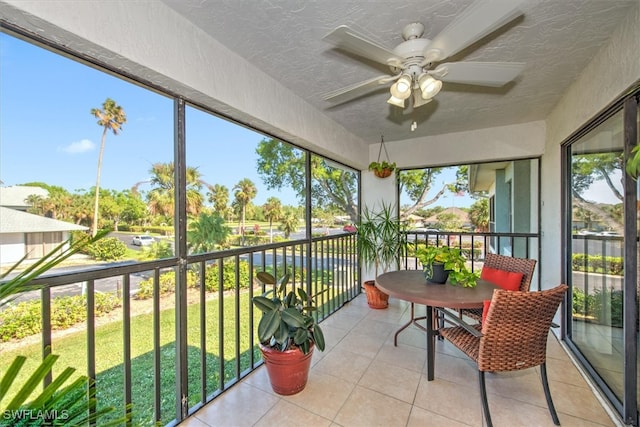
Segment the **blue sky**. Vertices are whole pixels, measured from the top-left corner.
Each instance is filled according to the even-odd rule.
[[[109,96],[126,111],[127,121],[118,135],[107,134],[100,188],[123,190],[148,179],[151,165],[157,162],[170,162],[173,158],[173,100],[6,35],[0,32],[0,152],[0,178],[6,186],[35,181],[61,186],[70,191],[89,188],[95,185],[98,157],[102,130],[89,110],[100,107]],[[198,168],[205,182],[226,185],[232,191],[233,186],[243,178],[250,178],[259,190],[254,203],[261,204],[270,196],[276,195],[286,204],[298,204],[292,191],[268,191],[257,174],[255,148],[263,135],[192,109],[188,114],[187,129],[187,164]]]
[[[170,162],[173,158],[173,100],[4,34],[0,33],[0,178],[5,186],[37,181],[63,187],[70,191],[90,188],[95,185],[98,156],[102,130],[90,112],[91,108],[101,108],[106,98],[111,98],[126,111],[127,120],[118,136],[108,132],[103,160],[100,188],[123,190],[148,179],[151,165],[157,162]],[[255,148],[263,135],[191,108],[187,114],[187,165],[198,168],[205,182],[226,185],[232,193],[234,185],[244,178],[252,179],[258,190],[254,204],[263,204],[269,196],[276,196],[285,204],[298,204],[293,191],[268,190],[257,174]],[[469,207],[473,199],[449,195],[440,204],[446,206]],[[440,176],[442,180],[454,180],[454,173],[450,177]]]

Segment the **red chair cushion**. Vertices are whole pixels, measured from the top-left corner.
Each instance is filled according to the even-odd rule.
[[[491,302],[491,300],[484,300],[483,303],[482,322],[483,326],[485,324],[485,320],[488,313]]]
[[[523,273],[511,272],[484,266],[481,273],[481,279],[494,283],[504,289],[512,291],[516,291],[520,289],[520,285],[523,277]]]

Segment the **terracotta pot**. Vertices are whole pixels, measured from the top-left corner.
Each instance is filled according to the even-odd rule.
[[[428,282],[436,284],[445,284],[448,278],[449,274],[449,270],[444,270],[444,264],[440,263],[432,263],[432,273],[430,277],[425,276]]]
[[[388,300],[389,296],[383,292],[378,289],[375,285],[375,281],[371,280],[369,281],[365,281],[363,285],[365,290],[369,307],[375,309],[386,309],[388,306]]]
[[[386,169],[378,170],[374,169],[374,175],[380,178],[385,178],[389,177],[392,173],[392,169]]]
[[[298,348],[282,352],[260,344],[260,348],[271,384],[273,391],[278,394],[283,395],[292,395],[298,393],[304,389],[307,382],[314,346],[312,345],[309,352],[306,355]]]

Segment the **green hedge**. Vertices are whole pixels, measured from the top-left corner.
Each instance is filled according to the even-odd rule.
[[[0,342],[6,342],[12,339],[19,339],[41,332],[42,320],[40,299],[22,302],[7,308],[0,312]],[[51,329],[56,330],[65,329],[78,323],[85,321],[87,317],[86,296],[82,295],[75,296],[56,297],[52,299],[51,310]],[[95,316],[98,317],[111,311],[120,306],[120,301],[114,294],[102,293],[95,293]]]
[[[624,265],[622,257],[613,257],[609,256],[605,257],[598,255],[572,254],[572,267],[573,271],[578,271],[600,273],[615,275],[623,275],[623,267]]]
[[[113,261],[122,259],[127,252],[127,245],[115,237],[105,237],[90,245],[85,248],[86,253],[96,259],[102,261]]]
[[[623,325],[623,290],[606,290],[596,289],[594,293],[586,294],[579,289],[573,289],[572,306],[572,312],[575,317],[579,317],[589,321],[604,325],[621,328]]]

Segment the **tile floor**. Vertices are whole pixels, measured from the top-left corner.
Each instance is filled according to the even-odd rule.
[[[413,326],[400,333],[398,347],[393,346],[393,336],[396,329],[408,319],[408,303],[391,298],[389,308],[384,310],[374,310],[367,307],[365,295],[361,295],[321,324],[326,337],[327,347],[324,352],[315,350],[307,387],[294,396],[280,396],[272,392],[264,366],[180,424],[183,426],[386,426],[483,426],[476,371],[473,364],[448,342],[437,341],[435,380],[430,382],[426,378],[425,333]],[[549,339],[547,367],[552,395],[562,426],[614,426],[618,424],[596,398],[555,337],[551,335]],[[495,426],[553,426],[546,404],[537,368],[524,371],[487,375],[487,387],[492,419]]]

